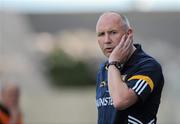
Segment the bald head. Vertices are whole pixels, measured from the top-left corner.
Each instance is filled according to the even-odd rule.
[[[109,57],[114,48],[118,45],[124,35],[127,37],[128,35],[132,35],[133,33],[133,31],[129,24],[129,23],[126,17],[122,15],[115,12],[107,12],[105,13],[104,13],[100,16],[96,26],[97,40],[101,49],[106,57]],[[133,45],[132,46],[133,48]]]
[[[5,105],[5,106],[9,107],[16,106],[19,104],[20,88],[19,87],[16,83],[10,82],[6,82],[8,83],[4,83],[1,88],[1,97],[2,101]]]
[[[124,16],[124,15],[116,13],[117,12],[105,12],[107,13],[103,13],[99,18],[96,25],[96,33],[98,29],[98,25],[99,27],[101,24],[105,24],[103,23],[109,21],[113,21],[118,24],[119,24],[119,26],[125,30],[126,30],[131,27],[130,26],[128,19]]]

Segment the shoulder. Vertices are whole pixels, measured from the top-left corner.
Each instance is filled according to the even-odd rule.
[[[161,66],[159,62],[153,57],[145,52],[142,48],[141,45],[136,44],[136,49],[137,49],[135,54],[133,58],[133,64],[134,64],[139,67],[144,68],[151,68],[159,70],[161,70]]]
[[[160,82],[164,80],[161,66],[159,62],[154,58],[146,53],[141,49],[139,49],[136,53],[134,57],[130,67],[133,68],[130,70],[132,70],[130,74],[131,74],[130,77],[134,75],[142,75],[150,77],[154,82],[159,82],[160,80]]]
[[[154,58],[145,52],[144,51],[141,46],[140,44],[135,44],[133,45],[137,48],[136,49],[129,61],[128,60],[127,65],[130,65],[130,67],[132,66],[136,68],[137,66],[139,69],[148,68],[154,68],[160,70],[161,70],[161,66],[159,62]]]
[[[154,58],[146,54],[143,54],[145,55],[141,57],[137,62],[137,64],[140,69],[149,69],[153,71],[160,71],[161,73],[162,69],[162,68],[159,62]]]

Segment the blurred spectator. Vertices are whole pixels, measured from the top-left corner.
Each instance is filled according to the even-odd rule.
[[[1,97],[0,106],[0,124],[22,124],[22,114],[20,108],[19,102],[20,96],[20,87],[16,84],[13,82],[7,82],[9,83],[2,84],[0,97],[1,95],[0,99]]]

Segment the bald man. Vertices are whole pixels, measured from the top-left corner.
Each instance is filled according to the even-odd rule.
[[[16,84],[8,82],[9,83],[7,83],[3,85],[2,84],[1,91],[1,95],[0,112],[0,124],[22,124],[22,117],[19,104],[20,92],[19,86]]]
[[[101,65],[97,77],[96,103],[98,110],[98,124],[156,124],[157,120],[156,115],[159,107],[162,89],[164,84],[164,80],[160,64],[152,57],[145,53],[142,49],[140,44],[133,44],[133,29],[130,25],[128,20],[126,17],[115,12],[106,12],[101,15],[98,21],[96,26],[97,40],[102,51],[108,60]]]

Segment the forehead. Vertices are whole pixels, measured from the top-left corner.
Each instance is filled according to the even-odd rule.
[[[4,93],[14,93],[19,92],[19,88],[16,86],[12,86],[14,85],[10,86],[5,86],[3,90]]]
[[[98,32],[103,30],[114,29],[120,29],[122,25],[121,17],[119,15],[115,14],[104,14],[106,15],[102,15],[99,19],[96,26],[96,31]]]

